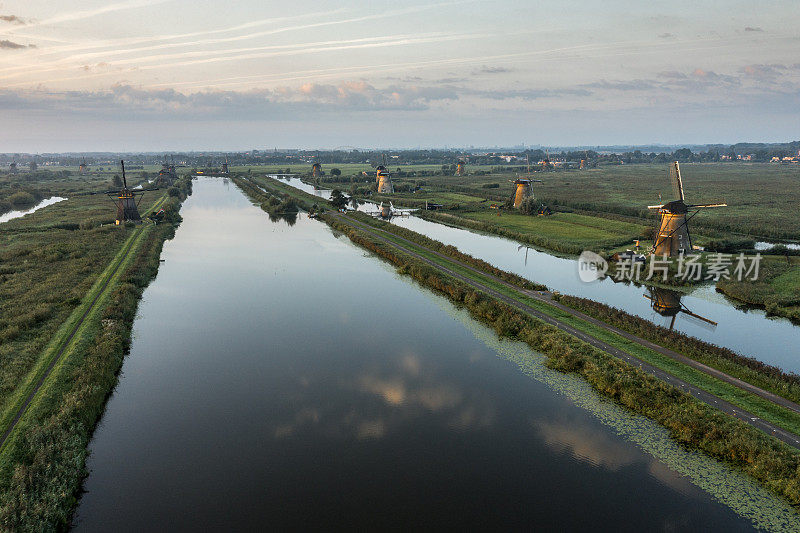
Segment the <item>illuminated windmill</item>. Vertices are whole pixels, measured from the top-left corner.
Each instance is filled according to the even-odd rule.
[[[551,165],[549,157],[549,150],[546,150],[546,153],[545,157],[542,162],[542,168],[543,170],[547,170],[551,168]]]
[[[455,175],[458,176],[464,176],[466,172],[465,167],[466,163],[462,160],[457,161],[457,166]]]
[[[322,172],[322,168],[320,163],[316,161],[315,161],[312,166],[312,177],[317,178],[321,177],[323,173]]]
[[[85,158],[83,158],[82,161],[79,166],[79,171],[81,174],[85,174],[88,168]]]
[[[124,161],[121,161],[123,186],[122,190],[110,196],[117,207],[116,225],[120,225],[130,221],[136,223],[141,223],[141,218],[138,211],[138,204],[143,196],[143,192],[138,193],[139,200],[136,199],[137,194],[127,187],[126,175],[125,172]]]
[[[376,173],[377,193],[390,194],[394,193],[393,185],[391,179],[391,175],[386,166],[386,157],[384,153],[383,158],[383,164],[378,166],[376,169]]]
[[[671,183],[673,188],[673,194],[676,199],[665,204],[648,206],[648,209],[657,209],[660,215],[658,225],[655,232],[652,253],[661,256],[675,256],[692,250],[691,240],[688,228],[688,221],[705,208],[726,207],[726,203],[687,205],[684,200],[684,193],[679,164],[676,160],[669,166]],[[689,215],[689,210],[696,209],[693,213]]]
[[[513,200],[513,208],[519,208],[525,199],[534,198],[532,183],[536,182],[541,184],[543,180],[536,180],[528,178],[519,178],[511,182],[515,184],[515,188],[512,196]]]

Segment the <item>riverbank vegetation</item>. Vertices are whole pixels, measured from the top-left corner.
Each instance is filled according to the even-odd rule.
[[[800,403],[800,375],[785,372],[779,368],[762,362],[754,358],[743,356],[730,350],[655,324],[647,320],[610,306],[583,298],[567,295],[555,295],[554,300],[627,332],[669,349],[789,400]]]
[[[749,280],[723,279],[717,283],[717,289],[727,296],[747,304],[764,308],[769,315],[781,316],[800,323],[800,257],[789,254],[782,257],[777,255],[763,256],[758,279],[754,281]]]
[[[162,243],[174,235],[181,201],[192,191],[189,177],[178,180],[179,195],[167,197],[153,193],[140,207],[143,217],[154,208],[164,209],[163,223],[148,222],[138,226],[71,225],[69,229],[55,229],[67,220],[102,220],[113,207],[106,197],[81,195],[0,227],[0,238],[5,245],[0,260],[0,307],[2,314],[0,353],[2,360],[2,409],[5,432],[8,423],[62,346],[64,352],[0,450],[0,522],[3,530],[47,530],[66,529],[84,477],[88,441],[114,385],[130,340],[131,329],[141,293],[157,271]]]
[[[325,217],[330,225],[346,234],[351,240],[393,263],[401,273],[408,274],[423,285],[447,295],[455,304],[465,306],[473,316],[491,325],[497,333],[525,341],[530,347],[546,355],[550,368],[580,375],[599,392],[633,411],[646,416],[665,426],[676,440],[739,467],[794,504],[800,503],[800,452],[731,417],[724,414],[669,385],[543,322],[478,291],[411,256],[337,219]]]

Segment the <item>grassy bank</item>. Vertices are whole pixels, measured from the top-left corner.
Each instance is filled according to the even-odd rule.
[[[786,317],[800,323],[800,257],[794,256],[781,257],[777,256],[763,256],[758,280],[754,281],[720,280],[717,284],[717,289],[732,298],[754,306],[762,307],[771,315]]]
[[[548,358],[548,365],[561,371],[576,373],[588,381],[597,391],[636,412],[647,416],[668,428],[672,436],[681,443],[697,448],[710,455],[738,466],[793,503],[800,503],[800,479],[796,473],[800,463],[800,453],[738,420],[727,416],[670,386],[561,331],[473,289],[467,285],[373,237],[335,219],[327,218],[330,225],[347,235],[354,242],[372,251],[393,263],[400,272],[411,276],[423,285],[445,294],[456,304],[465,306],[473,316],[492,326],[498,333],[524,341]]]
[[[793,373],[787,373],[776,367],[772,366],[750,357],[743,356],[731,350],[708,343],[682,333],[659,326],[647,320],[606,305],[586,299],[567,295],[558,295],[554,299],[568,306],[620,329],[682,354],[690,358],[792,401],[800,403],[800,376]]]
[[[156,225],[148,224],[134,228],[112,228],[126,236],[125,245],[131,250],[126,256],[116,247],[119,269],[112,273],[113,267],[96,280],[95,291],[101,287],[106,276],[110,276],[105,292],[85,291],[65,324],[50,339],[50,349],[65,349],[0,452],[0,523],[5,530],[50,530],[66,528],[78,495],[85,468],[87,445],[107,399],[117,381],[117,376],[130,341],[130,333],[141,293],[157,272],[160,252],[164,241],[172,237],[180,218],[178,211],[181,202],[191,190],[191,181],[184,179],[179,182],[180,196],[167,198],[162,206],[167,214],[165,222]],[[86,311],[82,306],[96,297],[97,301],[77,328],[71,327]],[[53,353],[45,349],[32,371],[34,375]],[[9,407],[20,394],[16,389],[9,397]],[[32,380],[27,379],[19,386],[23,388]],[[70,331],[76,331],[71,340],[67,340]],[[93,246],[103,246],[102,241],[96,241]],[[16,272],[23,279],[25,272]]]

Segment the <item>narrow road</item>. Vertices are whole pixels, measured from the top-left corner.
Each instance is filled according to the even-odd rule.
[[[611,355],[638,367],[661,380],[679,388],[705,403],[741,420],[754,427],[800,450],[800,437],[776,425],[762,419],[714,395],[638,358],[496,290],[446,267],[421,255],[409,248],[387,238],[383,235],[388,235],[413,247],[424,247],[397,235],[365,224],[337,213],[332,215],[339,221],[356,228],[475,288],[482,291],[511,306],[535,317]],[[426,248],[427,252],[461,268],[467,269],[517,292],[544,302],[604,329],[640,344],[681,362],[703,371],[702,367],[707,368],[714,377],[736,386],[741,383],[747,386],[746,390],[756,389],[761,392],[760,396],[767,398],[774,397],[793,406],[783,405],[796,411],[800,410],[800,406],[707,366],[687,358],[682,355],[620,330],[552,300],[552,295],[546,292],[527,291],[450,257]]]

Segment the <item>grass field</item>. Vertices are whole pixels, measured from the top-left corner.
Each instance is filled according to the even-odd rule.
[[[749,304],[765,308],[769,314],[787,317],[800,323],[800,257],[796,256],[782,257],[763,257],[758,280],[754,281],[721,280],[716,286],[726,295]]]
[[[693,220],[695,227],[779,239],[800,239],[800,221],[793,215],[800,200],[800,165],[703,163],[681,165],[687,203],[727,202],[729,207],[704,211]],[[601,213],[612,213],[640,217],[647,213],[646,205],[659,204],[659,193],[666,202],[672,196],[666,165],[631,165],[608,166],[582,171],[573,170],[540,172],[533,177],[544,182],[534,184],[534,192],[540,199],[560,205]],[[479,195],[488,193],[505,199],[512,193],[511,174],[472,175],[463,177],[441,176],[427,177],[426,181],[431,185]],[[498,183],[498,189],[483,189],[483,184]]]
[[[513,212],[494,210],[484,210],[477,212],[467,212],[460,215],[464,217],[482,222],[494,224],[511,231],[541,235],[546,238],[560,240],[586,248],[594,247],[599,243],[612,248],[625,244],[629,245],[644,232],[649,230],[648,226],[626,222],[605,219],[572,213],[557,213],[551,216],[526,216]]]

